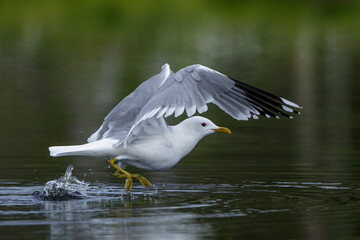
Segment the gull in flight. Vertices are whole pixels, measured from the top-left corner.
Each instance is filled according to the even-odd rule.
[[[144,177],[139,174],[132,174],[124,170],[127,164],[141,169],[152,170],[165,170],[172,167],[193,150],[199,141],[206,136],[218,132],[230,134],[230,129],[218,126],[208,119],[198,116],[191,117],[197,112],[200,114],[208,110],[207,104],[213,103],[232,117],[238,120],[258,119],[260,115],[266,118],[278,118],[283,117],[292,118],[291,114],[300,114],[300,106],[290,101],[229,77],[217,71],[198,64],[186,67],[175,73],[171,71],[169,64],[164,64],[161,72],[144,82],[125,98],[107,115],[99,129],[88,138],[88,143],[82,145],[49,147],[50,155],[54,157],[74,155],[79,155],[97,157],[110,157],[110,163],[116,170],[114,175],[119,178],[125,178],[125,192],[130,192],[134,177],[145,187],[151,186],[150,182]],[[177,117],[184,113],[185,110],[188,118],[174,126],[167,125],[165,119],[171,115]]]

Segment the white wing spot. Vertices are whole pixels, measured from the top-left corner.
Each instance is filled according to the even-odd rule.
[[[282,107],[285,111],[289,112],[293,112],[293,109],[290,108],[286,106],[282,105]]]
[[[300,108],[302,108],[300,106],[286,99],[280,97],[281,100],[286,104],[293,107]]]

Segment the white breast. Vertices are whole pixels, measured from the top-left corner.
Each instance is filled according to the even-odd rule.
[[[137,140],[128,145],[124,152],[128,159],[121,160],[126,164],[131,165],[138,168],[149,170],[165,170],[170,168],[177,164],[181,159],[191,152],[198,142],[198,140],[192,138],[187,135],[177,134],[176,131],[172,131],[172,137],[158,135],[153,138],[149,139]]]

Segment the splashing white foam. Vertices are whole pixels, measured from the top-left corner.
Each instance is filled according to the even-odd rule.
[[[73,166],[69,165],[64,175],[58,179],[52,180],[46,183],[42,192],[37,191],[33,195],[43,200],[52,200],[57,201],[75,199],[81,199],[87,197],[87,191],[95,187],[90,187],[90,183],[85,182],[80,180],[73,176],[72,177]]]

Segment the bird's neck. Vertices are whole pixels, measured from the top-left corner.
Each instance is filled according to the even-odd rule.
[[[188,129],[182,125],[181,124],[181,123],[175,126],[171,126],[171,129],[173,141],[173,147],[174,149],[181,157],[182,158],[192,151],[197,144],[203,137],[204,136],[199,136],[195,134],[190,130],[192,129]]]

